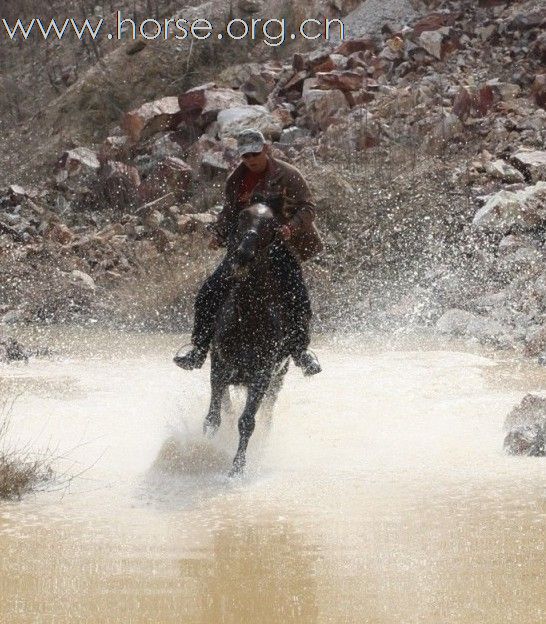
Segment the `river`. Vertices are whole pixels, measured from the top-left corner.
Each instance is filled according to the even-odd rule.
[[[133,334],[54,328],[27,332],[26,342],[51,345],[54,355],[0,368],[0,392],[15,399],[9,443],[49,453],[61,478],[54,491],[29,495],[19,502],[0,503],[0,623],[171,623],[254,624],[261,623],[485,624],[546,622],[545,542],[546,532],[546,463],[543,459],[507,457],[502,451],[503,421],[509,409],[529,391],[545,393],[546,369],[515,356],[427,338],[390,338],[388,342],[367,338],[323,339],[316,344],[324,372],[306,380],[297,368],[290,370],[278,402],[269,436],[259,422],[250,443],[247,472],[241,480],[225,478],[236,448],[236,419],[226,418],[215,441],[204,441],[199,430],[208,405],[208,364],[200,371],[181,371],[170,360],[183,339],[174,335]]]

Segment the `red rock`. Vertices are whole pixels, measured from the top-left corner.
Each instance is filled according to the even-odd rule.
[[[358,106],[366,104],[375,99],[375,94],[365,89],[359,89],[361,90],[351,92],[349,91],[344,92],[345,96],[350,107]]]
[[[321,63],[316,65],[310,70],[312,73],[323,72],[328,72],[332,71],[336,69],[336,65],[332,58],[329,56]]]
[[[542,75],[537,75],[532,85],[531,90],[533,96],[536,104],[541,107],[546,109],[546,74],[540,74]]]
[[[452,26],[455,22],[457,18],[457,14],[453,13],[432,13],[417,21],[413,26],[413,38],[418,38],[424,31],[434,31],[446,26]]]
[[[338,70],[326,73],[317,73],[316,76],[318,88],[327,89],[338,89],[345,92],[348,91],[357,91],[363,87],[364,77],[361,72],[347,70],[341,71]]]
[[[476,90],[478,91],[474,94],[473,103],[473,108],[477,114],[477,116],[485,116],[487,113],[493,106],[495,102],[495,97],[494,92],[491,86],[486,85]]]
[[[75,235],[66,225],[59,222],[50,222],[46,227],[43,233],[43,237],[48,240],[63,245],[70,243],[74,239]]]
[[[124,163],[113,161],[107,161],[100,168],[94,190],[98,202],[104,206],[119,212],[129,212],[138,202],[138,188],[141,182],[139,173],[136,167],[128,165]]]
[[[297,53],[293,55],[292,66],[292,67],[296,73],[305,69],[306,59],[305,55],[304,55],[300,53]]]
[[[308,77],[308,71],[303,70],[294,74],[281,86],[279,90],[279,94],[284,94],[292,89],[296,89],[300,90],[302,88],[304,80]]]
[[[99,149],[98,158],[100,162],[105,162],[110,160],[117,161],[121,161],[125,160],[129,157],[130,151],[129,141],[127,136],[112,136],[106,138]]]
[[[305,69],[312,74],[320,70],[319,68],[322,66],[330,67],[333,69],[335,68],[335,64],[330,54],[318,51],[310,54],[307,60],[305,65]],[[323,71],[331,71],[327,69]]]
[[[245,94],[241,91],[237,91],[227,88],[217,87],[212,83],[208,83],[191,89],[178,97],[178,104],[181,111],[181,117],[185,120],[190,120],[198,123],[203,127],[214,121],[221,110],[248,104]]]
[[[453,105],[453,112],[462,122],[469,116],[472,104],[472,98],[468,90],[463,87],[459,91],[455,97]]]
[[[124,114],[120,124],[122,128],[132,142],[137,142],[148,137],[157,132],[174,129],[180,120],[180,109],[177,97],[172,96],[146,103],[139,108]]]
[[[368,50],[374,52],[376,48],[375,42],[370,38],[361,38],[357,39],[349,39],[342,42],[340,46],[335,49],[334,53],[341,54],[345,56],[349,56],[355,52],[364,51]]]

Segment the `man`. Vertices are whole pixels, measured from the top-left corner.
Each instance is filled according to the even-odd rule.
[[[204,363],[213,334],[215,318],[227,296],[231,285],[231,266],[227,258],[234,250],[229,247],[236,228],[239,211],[251,204],[259,202],[269,205],[280,224],[279,234],[287,245],[276,245],[272,251],[275,267],[286,289],[290,313],[290,330],[289,341],[292,358],[297,366],[301,367],[305,375],[312,375],[320,372],[321,368],[316,356],[307,350],[309,343],[309,325],[312,313],[308,294],[299,262],[315,256],[322,248],[320,237],[314,225],[315,208],[309,187],[299,171],[291,165],[271,156],[263,134],[255,129],[242,130],[238,137],[238,152],[242,161],[226,181],[225,203],[216,223],[210,228],[214,236],[209,247],[216,249],[221,246],[228,246],[227,256],[200,289],[195,304],[195,318],[192,339],[193,348],[184,355],[175,357],[175,363],[185,369],[200,368]]]

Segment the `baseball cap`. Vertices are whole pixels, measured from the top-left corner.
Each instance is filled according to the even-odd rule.
[[[247,153],[254,152],[261,152],[266,142],[264,135],[259,130],[252,128],[241,130],[237,137],[238,151],[239,156],[242,156]]]

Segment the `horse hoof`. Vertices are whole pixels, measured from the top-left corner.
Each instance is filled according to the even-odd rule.
[[[233,466],[232,467],[228,473],[228,477],[231,478],[242,476],[245,466],[245,462],[243,461],[241,462],[234,462]]]
[[[220,423],[206,421],[203,426],[203,433],[208,439],[212,439],[216,434],[219,428],[220,424]]]

